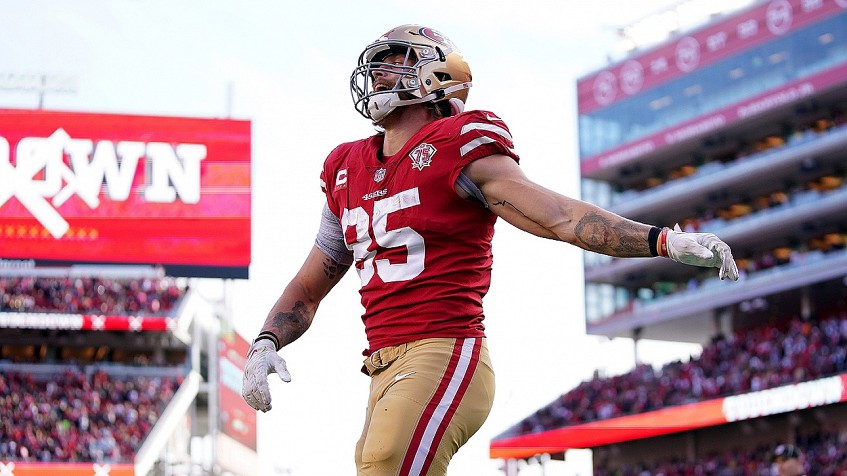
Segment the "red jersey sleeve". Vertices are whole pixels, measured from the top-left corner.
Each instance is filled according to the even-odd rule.
[[[514,146],[511,134],[505,122],[493,113],[488,111],[469,111],[455,117],[457,123],[458,133],[457,137],[460,159],[460,163],[462,167],[475,160],[497,154],[511,156],[515,161],[519,161],[519,157],[514,151]]]

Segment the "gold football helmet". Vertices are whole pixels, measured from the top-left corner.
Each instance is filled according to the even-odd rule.
[[[378,123],[399,106],[419,103],[444,101],[455,99],[466,102],[472,78],[469,66],[455,46],[450,40],[432,28],[410,24],[396,27],[384,34],[364,50],[359,57],[357,66],[350,78],[350,85],[355,108],[365,117]],[[374,87],[374,73],[378,71],[398,75],[398,79],[392,88]],[[382,61],[390,54],[404,54],[406,59],[406,65],[389,64]]]

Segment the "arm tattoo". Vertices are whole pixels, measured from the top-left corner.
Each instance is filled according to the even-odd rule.
[[[650,256],[645,232],[636,224],[623,218],[615,223],[594,212],[589,212],[579,220],[574,229],[574,233],[577,239],[583,244],[586,249],[611,256],[624,257],[635,257]]]
[[[341,270],[341,267],[338,262],[328,257],[323,262],[324,273],[329,280],[333,280],[338,277]]]
[[[272,327],[276,335],[280,337],[280,345],[284,346],[296,340],[303,335],[310,325],[311,321],[309,314],[310,312],[305,304],[301,301],[297,301],[294,305],[290,312],[279,312],[275,314],[273,318]]]
[[[510,208],[515,211],[528,220],[543,228],[547,228],[542,225],[529,217],[512,203],[506,200],[502,200],[492,204],[493,207],[497,207],[501,206]]]

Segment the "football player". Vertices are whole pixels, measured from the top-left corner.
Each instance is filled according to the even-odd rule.
[[[275,372],[284,381],[291,381],[284,359],[276,353],[308,330],[319,304],[352,265],[361,280],[362,315],[369,347],[365,352],[363,371],[372,379],[364,428],[354,454],[358,475],[445,475],[450,458],[481,426],[491,410],[494,394],[494,376],[485,341],[482,301],[491,283],[493,226],[498,217],[533,235],[567,242],[584,249],[617,257],[663,256],[690,265],[719,268],[720,278],[739,278],[729,246],[712,234],[688,233],[639,223],[541,187],[523,175],[507,123],[492,111],[463,111],[472,80],[469,66],[454,44],[436,30],[415,24],[393,28],[364,49],[349,82],[356,110],[376,125],[381,132],[362,140],[339,145],[325,160],[320,177],[326,203],[316,240],[302,267],[279,296],[250,350],[243,378],[243,397],[252,407],[263,412],[272,409],[267,376]]]

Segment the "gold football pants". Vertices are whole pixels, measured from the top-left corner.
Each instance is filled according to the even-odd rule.
[[[355,459],[359,476],[445,476],[450,459],[482,425],[491,410],[494,396],[494,378],[485,338],[430,338],[381,349],[365,359],[365,367],[372,379],[364,429],[356,448]]]

